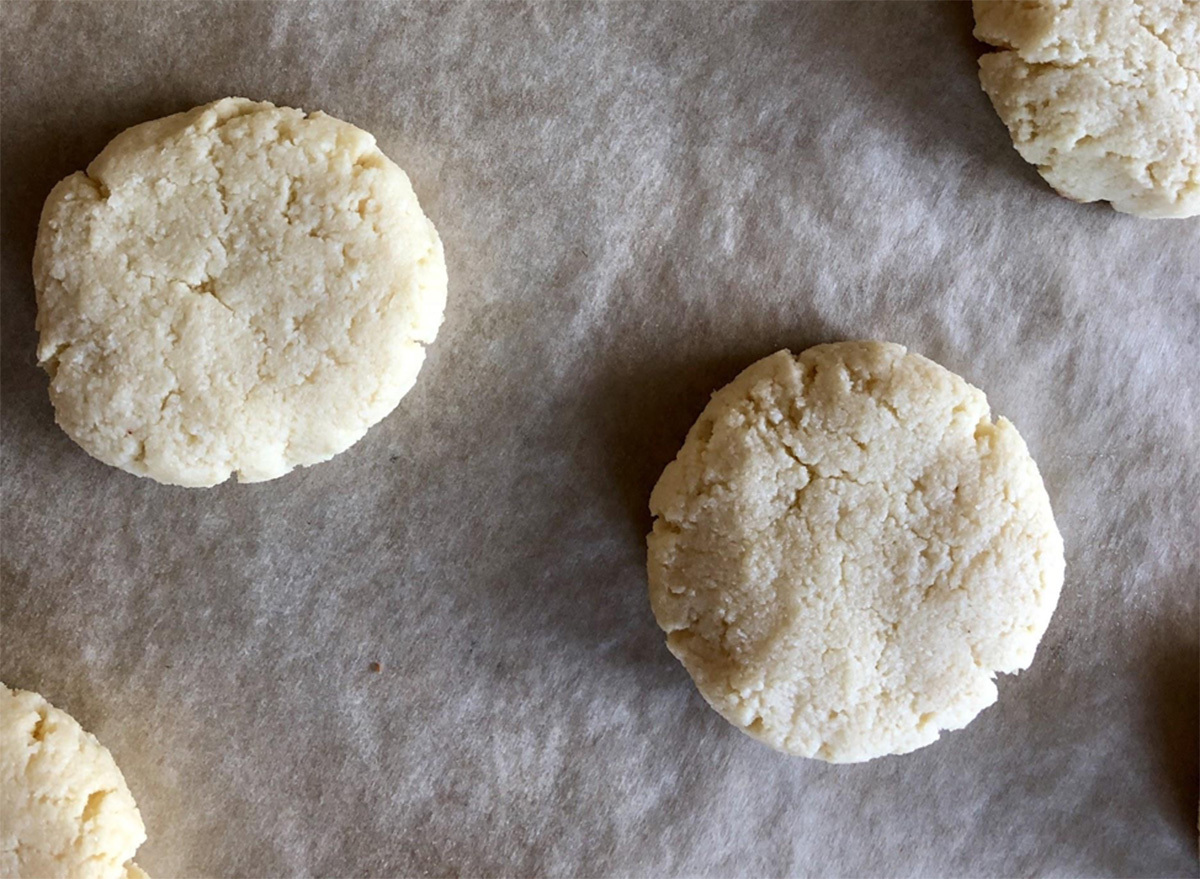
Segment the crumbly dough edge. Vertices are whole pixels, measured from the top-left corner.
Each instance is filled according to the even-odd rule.
[[[31,842],[16,837],[13,829],[19,822],[15,813],[22,808],[20,778],[27,777],[47,746],[47,731],[60,732],[78,740],[79,756],[95,761],[96,772],[110,785],[88,790],[84,812],[79,818],[79,827],[72,845],[77,845],[87,831],[89,811],[95,815],[103,806],[117,809],[125,819],[133,822],[137,833],[125,850],[111,853],[109,858],[91,858],[86,862],[96,865],[96,871],[79,875],[122,876],[131,879],[147,879],[146,874],[132,859],[137,849],[146,839],[144,823],[124,777],[109,751],[90,733],[84,730],[75,719],[34,692],[10,688],[0,681],[0,732],[6,740],[5,753],[0,754],[0,769],[3,775],[14,777],[4,779],[7,790],[0,792],[5,814],[0,822],[0,872],[15,879],[21,875],[22,852]],[[44,852],[35,846],[39,853],[60,861],[70,857],[66,850]],[[49,804],[55,801],[50,795],[31,792],[27,794]]]

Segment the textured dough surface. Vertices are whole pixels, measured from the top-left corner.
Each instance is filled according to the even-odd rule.
[[[1014,427],[1004,419],[992,422],[984,394],[938,365],[893,343],[849,342],[813,347],[797,357],[784,350],[755,363],[714,396],[652,492],[648,563],[651,604],[671,651],[685,665],[705,699],[731,723],[779,750],[833,762],[853,762],[913,750],[937,740],[940,730],[962,728],[997,698],[994,675],[1027,668],[1057,603],[1064,575],[1063,547],[1038,470]]]
[[[974,0],[976,38],[1004,49],[981,57],[981,84],[1010,132],[1017,149],[1061,195],[1083,202],[1107,200],[1119,211],[1147,217],[1187,217],[1200,214],[1200,0]]]
[[[240,481],[263,481],[329,458],[350,446],[393,409],[412,385],[443,318],[447,281],[442,245],[403,171],[381,153],[370,134],[330,116],[230,98],[134,127],[115,138],[84,172],[71,175],[55,186],[43,210],[33,265],[38,299],[39,359],[51,377],[50,392],[60,426],[88,452],[108,464],[164,482],[192,486],[216,485],[236,473]]]
[[[9,689],[0,683],[0,875],[8,879],[51,879],[55,877],[78,877],[82,879],[144,879],[145,875],[130,859],[146,837],[142,819],[124,779],[108,750],[66,713],[53,707],[37,693]]]

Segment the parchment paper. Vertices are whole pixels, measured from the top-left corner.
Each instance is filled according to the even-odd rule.
[[[66,708],[112,750],[142,808],[150,837],[138,859],[152,876],[1196,876],[1197,792],[1200,221],[1145,221],[1056,197],[1018,157],[979,86],[966,4],[197,4],[8,4],[3,5],[3,643],[0,677]],[[657,632],[644,591],[648,491],[712,391],[770,351],[858,336],[900,341],[967,377],[1021,430],[1043,471],[1067,545],[1068,577],[1057,614],[1030,671],[1000,681],[1000,700],[970,726],[913,755],[842,768],[784,757],[740,734],[707,708]],[[31,258],[39,209],[54,181],[83,166],[124,127],[230,94],[326,111],[367,128],[407,171],[445,241],[452,287],[446,321],[414,392],[358,445],[332,462],[263,485],[196,491],[159,486],[93,462],[54,425],[43,374],[36,368]]]

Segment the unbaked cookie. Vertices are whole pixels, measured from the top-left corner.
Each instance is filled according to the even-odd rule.
[[[1145,217],[1187,217],[1200,214],[1200,3],[1195,0],[1032,0],[974,0],[976,38],[1005,49],[981,56],[981,84],[1010,132],[1017,149],[1061,195],[1083,202],[1108,200],[1116,210]]]
[[[377,148],[373,136],[336,118],[234,97],[131,128],[113,140],[83,173],[72,174],[53,189],[43,210],[33,265],[38,301],[39,359],[51,378],[50,392],[59,425],[92,456],[127,471],[171,484],[208,487],[236,474],[241,482],[263,481],[327,459],[347,448],[393,409],[413,384],[442,318],[448,285],[442,246],[432,223],[423,214],[407,176]]]
[[[145,874],[130,860],[146,836],[142,820],[125,780],[108,750],[66,713],[54,707],[36,693],[9,689],[0,683],[0,875],[9,879],[47,879],[58,875],[90,879],[145,879]]]
[[[1063,545],[1038,471],[1015,427],[1002,418],[992,422],[985,394],[936,364],[893,343],[849,342],[813,347],[797,357],[784,350],[753,364],[712,398],[652,493],[649,507],[656,518],[648,542],[649,598],[670,650],[687,668],[704,698],[729,721],[756,738],[788,753],[835,762],[852,762],[911,751],[937,740],[940,730],[962,728],[997,698],[994,674],[1027,668],[1055,607],[1064,576]]]

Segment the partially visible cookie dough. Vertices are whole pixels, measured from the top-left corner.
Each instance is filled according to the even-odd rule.
[[[1108,200],[1116,210],[1145,217],[1188,217],[1200,214],[1200,0],[974,0],[975,37],[1003,49],[980,58],[981,83],[1021,153],[1061,195],[1083,202]]]
[[[44,206],[35,253],[34,277],[38,298],[39,359],[51,378],[50,393],[59,424],[84,449],[107,464],[163,482],[191,486],[215,485],[234,474],[244,483],[272,479],[300,466],[324,461],[352,445],[395,407],[412,386],[442,320],[448,284],[442,246],[405,173],[379,150],[372,135],[332,117],[235,97],[134,127],[115,138],[88,167],[57,184]]]
[[[911,751],[937,740],[940,730],[961,728],[997,699],[995,674],[1027,668],[1059,598],[1064,572],[1063,545],[1038,471],[1015,427],[1002,418],[993,422],[984,393],[929,360],[890,343],[850,342],[813,347],[797,357],[784,350],[753,364],[712,398],[650,496],[654,527],[647,541],[650,602],[672,652],[685,665],[705,699],[732,724],[783,752],[840,763]]]
[[[50,879],[55,876],[88,879],[145,879],[145,874],[130,860],[146,836],[142,819],[124,779],[108,750],[66,713],[52,706],[36,693],[9,689],[0,683],[0,875],[8,879]]]

